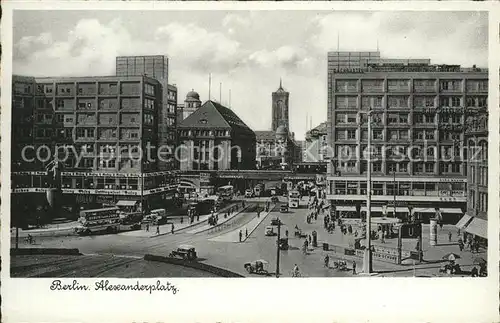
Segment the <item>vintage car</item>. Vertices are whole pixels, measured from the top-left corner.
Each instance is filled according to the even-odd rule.
[[[277,235],[277,231],[276,233],[273,226],[267,226],[265,230],[265,235],[268,236],[273,236]]]
[[[197,259],[197,256],[196,251],[194,246],[188,245],[179,245],[177,249],[172,251],[169,255],[170,258],[174,258],[178,257],[183,259],[186,260],[193,260]]]
[[[279,249],[282,250],[287,250],[289,249],[288,238],[280,238],[279,241]]]
[[[303,238],[307,237],[307,234],[303,233],[304,232],[300,229],[296,229],[294,233],[295,238],[296,237]]]
[[[246,189],[245,192],[245,197],[248,198],[252,198],[254,195],[253,190],[249,189]]]
[[[289,208],[287,204],[282,204],[280,207],[280,213],[287,213],[289,210]]]
[[[281,221],[277,218],[272,218],[270,223],[272,226],[276,226],[280,224]]]
[[[244,263],[244,267],[248,273],[253,274],[251,273],[259,274],[263,274],[268,275],[268,269],[269,265],[267,261],[260,259],[255,261]]]
[[[272,198],[271,196],[271,202],[274,203],[278,203],[279,202],[279,198],[277,196],[273,196]]]

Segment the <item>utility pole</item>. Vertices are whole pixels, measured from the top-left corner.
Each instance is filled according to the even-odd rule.
[[[277,248],[276,267],[276,278],[279,278],[280,272],[279,274],[280,268],[280,235],[281,221],[278,217],[278,223],[277,228],[278,226],[277,237]]]
[[[396,218],[396,170],[394,167],[393,174],[393,192],[394,210],[394,218]],[[395,167],[396,167],[395,163],[394,166]]]

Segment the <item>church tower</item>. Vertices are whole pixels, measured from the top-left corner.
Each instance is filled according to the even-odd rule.
[[[272,93],[272,131],[276,131],[280,125],[284,126],[288,131],[289,129],[289,92],[285,91],[282,86],[282,82],[280,78],[280,85],[277,91]]]

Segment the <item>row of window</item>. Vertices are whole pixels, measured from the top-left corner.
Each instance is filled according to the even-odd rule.
[[[200,136],[204,137],[209,136],[214,136],[219,137],[230,136],[230,131],[228,130],[184,130],[180,131],[180,136],[186,137],[195,136],[197,137]]]
[[[416,196],[430,196],[445,195],[464,196],[466,187],[465,183],[440,183],[418,182],[380,182],[374,181],[372,184],[372,194],[377,195],[393,195]],[[367,186],[366,182],[350,181],[337,181],[328,181],[328,190],[330,194],[343,195],[365,195],[366,193]]]
[[[471,183],[476,183],[481,186],[485,186],[485,188],[488,184],[488,168],[483,166],[479,166],[479,167],[474,164],[470,164],[469,167],[469,171]]]
[[[114,95],[118,94],[118,83],[114,82],[84,83],[77,83],[75,92],[75,83],[64,83],[53,85],[55,84],[36,84],[35,88],[31,84],[19,82],[14,82],[14,93],[33,94],[33,89],[35,89],[37,95],[42,94],[52,94],[55,90],[56,95],[74,95],[75,93],[79,95]],[[140,94],[141,90],[141,82],[121,82],[121,94]],[[149,95],[155,96],[155,86],[151,84],[145,83],[144,86],[144,92]]]
[[[413,103],[410,102],[410,96],[387,96],[385,100],[383,96],[362,96],[360,100],[359,100],[358,96],[335,96],[335,105],[336,109],[347,109],[351,110],[375,108],[384,108],[386,105],[389,109],[394,108],[408,108],[412,106],[416,108],[452,107],[487,107],[487,96],[469,96],[465,97],[459,96],[440,96],[439,98],[435,96],[417,96],[413,97]]]
[[[412,87],[409,79],[388,79],[386,83],[383,79],[365,80],[343,80],[337,79],[335,83],[336,91],[353,92],[358,90],[358,86],[363,91],[384,91],[386,84],[388,92],[395,91],[397,92],[402,91],[410,92]],[[488,80],[465,80],[465,89],[464,86],[464,80],[439,80],[439,81],[432,79],[418,79],[413,81],[413,90],[416,92],[436,91],[439,84],[439,91],[461,91],[465,90],[468,92],[488,92]]]

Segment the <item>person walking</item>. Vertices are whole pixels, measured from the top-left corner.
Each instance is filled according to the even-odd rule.
[[[324,261],[324,265],[327,269],[329,266],[329,258],[328,253],[327,255],[325,255]]]
[[[242,232],[243,231],[239,230],[239,242],[243,241],[242,240]]]
[[[245,237],[248,238],[248,230],[246,227],[245,232]]]
[[[147,233],[148,231],[149,233],[149,223],[147,223],[145,228]]]
[[[160,233],[160,229],[159,225],[157,225],[156,234],[159,235]]]
[[[174,225],[172,222],[171,227],[171,234],[174,234],[174,229],[175,231]]]
[[[451,242],[452,236],[451,230],[448,234],[448,238],[449,242]]]
[[[459,238],[458,240],[459,250],[462,252],[464,248],[464,244],[462,238]]]
[[[353,273],[353,275],[356,275],[356,263],[357,262],[353,261],[352,267]]]
[[[261,211],[262,210],[258,209],[257,214],[257,218],[260,218],[260,215]]]
[[[479,242],[476,241],[475,244],[475,249],[476,253],[479,253],[479,249],[480,245],[479,247]]]

